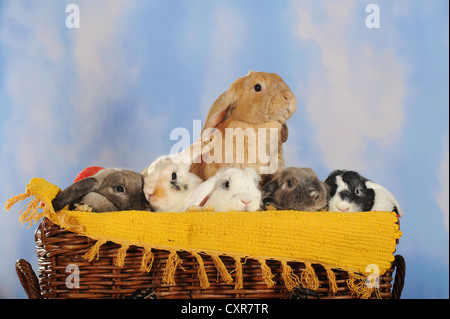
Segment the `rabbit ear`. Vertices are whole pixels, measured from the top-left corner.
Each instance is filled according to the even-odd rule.
[[[274,193],[279,187],[278,182],[278,178],[275,178],[270,181],[264,184],[262,188],[261,189],[262,194],[269,197],[274,194]]]
[[[172,162],[176,163],[180,163],[189,164],[189,166],[193,163],[195,163],[200,162],[199,158],[203,155],[203,153],[209,152],[209,149],[206,149],[202,148],[202,143],[210,141],[209,140],[209,138],[206,138],[202,140],[200,139],[188,147],[183,150],[179,153],[175,154],[172,154],[171,157]],[[191,151],[192,153],[192,158],[191,155]]]
[[[330,195],[331,189],[330,185],[328,185],[328,184],[324,182],[320,182],[321,184],[324,188],[326,193],[327,201],[330,199]]]
[[[214,128],[224,121],[225,121],[230,112],[231,108],[237,99],[234,90],[232,88],[227,91],[221,94],[213,104],[207,116],[201,134],[208,128]]]
[[[80,199],[85,195],[93,191],[98,187],[99,183],[95,178],[89,177],[74,183],[70,186],[65,189],[60,193],[56,197],[52,202],[55,211],[58,211],[62,209],[67,205],[75,202]]]
[[[204,182],[200,184],[197,188],[195,188],[186,201],[185,208],[185,210],[191,206],[203,206],[209,198],[215,189],[217,179],[215,175]]]
[[[289,133],[288,128],[286,122],[284,122],[282,123],[281,134],[281,139],[282,143],[285,143],[287,141]]]
[[[211,142],[209,136],[208,138],[200,139],[198,141],[191,145],[192,155],[192,159],[191,163],[199,163],[201,162],[200,158],[206,153],[208,153],[210,152],[210,148],[206,147],[203,147],[203,143]]]

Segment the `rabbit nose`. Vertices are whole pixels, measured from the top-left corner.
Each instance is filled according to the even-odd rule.
[[[247,205],[252,202],[252,198],[251,198],[250,194],[243,194],[240,199],[242,203],[246,204]]]
[[[314,191],[310,193],[310,196],[313,201],[315,201],[319,196],[319,192],[315,191]]]
[[[347,212],[348,211],[350,207],[346,206],[348,207],[343,208],[338,206],[339,207],[337,207],[339,211],[343,212]]]
[[[149,193],[148,195],[147,193],[147,199],[150,200],[153,195],[154,197],[154,194],[153,193]]]
[[[292,99],[293,99],[294,96],[292,92],[288,89],[287,89],[282,92],[284,93],[282,93],[285,100],[290,101]]]

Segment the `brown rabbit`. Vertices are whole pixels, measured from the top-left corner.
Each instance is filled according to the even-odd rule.
[[[212,176],[221,168],[235,167],[242,169],[249,167],[257,170],[264,179],[271,176],[282,168],[284,164],[282,145],[287,139],[288,133],[286,122],[297,109],[296,98],[288,86],[279,75],[274,73],[256,72],[250,71],[247,75],[238,79],[231,85],[230,89],[219,96],[212,106],[206,118],[202,131],[202,139],[211,135],[210,128],[214,134],[209,145],[212,149],[209,159],[206,163],[203,156],[201,163],[194,163],[189,170],[205,180]],[[237,137],[232,137],[232,152],[227,146],[226,135],[240,130],[244,133],[239,139],[244,142],[239,144]],[[254,132],[253,136],[249,133]]]
[[[329,197],[329,186],[323,182],[321,182],[314,171],[310,168],[288,167],[275,175],[271,181],[265,184],[262,188],[262,199],[263,205],[268,206],[272,205],[279,210],[321,211],[327,208]]]

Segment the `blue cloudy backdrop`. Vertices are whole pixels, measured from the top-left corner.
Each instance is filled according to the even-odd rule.
[[[204,119],[211,104],[237,78],[247,74],[248,70],[274,72],[281,75],[297,97],[299,109],[288,122],[290,135],[285,147],[286,165],[312,167],[322,179],[336,168],[352,169],[391,189],[406,212],[400,223],[404,234],[396,251],[406,258],[407,270],[403,298],[449,298],[449,31],[448,0],[374,0],[316,1],[312,0],[270,1],[266,0],[114,1],[99,0],[43,1],[0,0],[0,203],[22,192],[32,177],[42,177],[63,188],[69,185],[80,170],[88,166],[121,167],[139,171],[161,154],[167,154],[174,143],[169,137],[174,128],[183,127],[192,132],[193,119]],[[0,211],[0,298],[27,298],[14,271],[14,260],[25,257],[38,271],[34,247],[34,229],[18,223],[19,204],[9,212]],[[66,5],[76,3],[80,10],[80,29],[66,28]],[[376,3],[380,9],[380,29],[366,27],[366,5]]]

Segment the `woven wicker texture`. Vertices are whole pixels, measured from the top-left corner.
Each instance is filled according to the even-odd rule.
[[[348,287],[363,297],[369,297],[374,290],[365,288],[365,279],[356,273],[369,275],[372,271],[367,269],[367,265],[376,265],[380,276],[384,274],[394,260],[394,253],[397,241],[401,235],[396,214],[391,212],[375,212],[353,213],[276,211],[251,213],[247,212],[230,212],[222,213],[208,212],[156,213],[137,211],[101,213],[77,212],[64,210],[57,213],[53,211],[51,200],[59,193],[59,188],[43,180],[34,178],[28,186],[25,193],[10,199],[5,206],[7,210],[18,201],[30,196],[33,198],[22,214],[20,220],[31,223],[45,216],[65,229],[98,240],[85,255],[89,261],[98,258],[100,247],[108,241],[122,245],[117,252],[116,265],[120,267],[124,265],[127,251],[131,245],[144,248],[140,270],[149,272],[155,257],[152,249],[165,250],[169,252],[163,275],[164,282],[170,285],[175,283],[175,272],[181,263],[178,251],[188,251],[198,263],[198,279],[202,288],[208,288],[210,284],[203,257],[198,253],[205,253],[211,257],[217,269],[225,281],[230,282],[230,275],[219,256],[229,256],[235,260],[235,288],[243,288],[242,258],[249,258],[259,262],[263,279],[269,288],[274,285],[273,274],[266,261],[276,260],[281,263],[282,270],[281,275],[287,290],[300,286],[315,290],[320,286],[320,281],[311,263],[320,264],[325,270],[328,278],[331,282],[332,290],[336,290],[333,268],[349,272]],[[287,261],[304,263],[305,267],[298,277],[294,272]],[[38,213],[39,206],[44,212]]]
[[[268,259],[267,264],[273,274],[274,285],[269,288],[262,277],[260,264],[253,259],[242,260],[244,284],[242,289],[235,289],[235,282],[227,282],[220,276],[211,257],[202,255],[206,272],[211,286],[206,289],[202,289],[198,280],[198,262],[190,253],[184,252],[178,253],[183,263],[176,269],[174,279],[177,285],[170,285],[163,282],[163,275],[169,252],[155,249],[153,265],[149,273],[140,272],[141,260],[146,250],[132,245],[128,250],[123,269],[115,265],[118,251],[122,246],[110,242],[105,244],[100,248],[98,260],[86,261],[83,255],[88,252],[95,241],[60,228],[44,217],[36,231],[36,250],[38,255],[40,291],[28,283],[39,281],[33,271],[20,272],[19,277],[27,294],[32,298],[131,298],[134,292],[139,289],[154,291],[158,299],[211,298],[262,298],[266,299],[291,298],[296,295],[296,290],[290,292],[283,283],[281,262]],[[334,299],[350,299],[358,297],[348,288],[349,273],[341,271],[335,271],[337,289],[333,293],[325,269],[320,265],[312,264],[320,282],[320,286],[314,295],[309,295],[308,298]],[[383,299],[400,298],[403,278],[398,278],[399,274],[405,274],[394,265],[380,277],[379,296],[373,295],[369,298],[379,297]],[[72,264],[78,264],[80,272],[80,286],[76,289],[69,289],[66,284],[68,273],[65,267]],[[234,281],[236,270],[235,260],[229,257],[220,257]],[[289,262],[295,274],[300,275],[305,268],[303,263]],[[16,263],[16,269],[31,269],[30,265],[22,259]],[[392,277],[395,269],[395,283]]]

